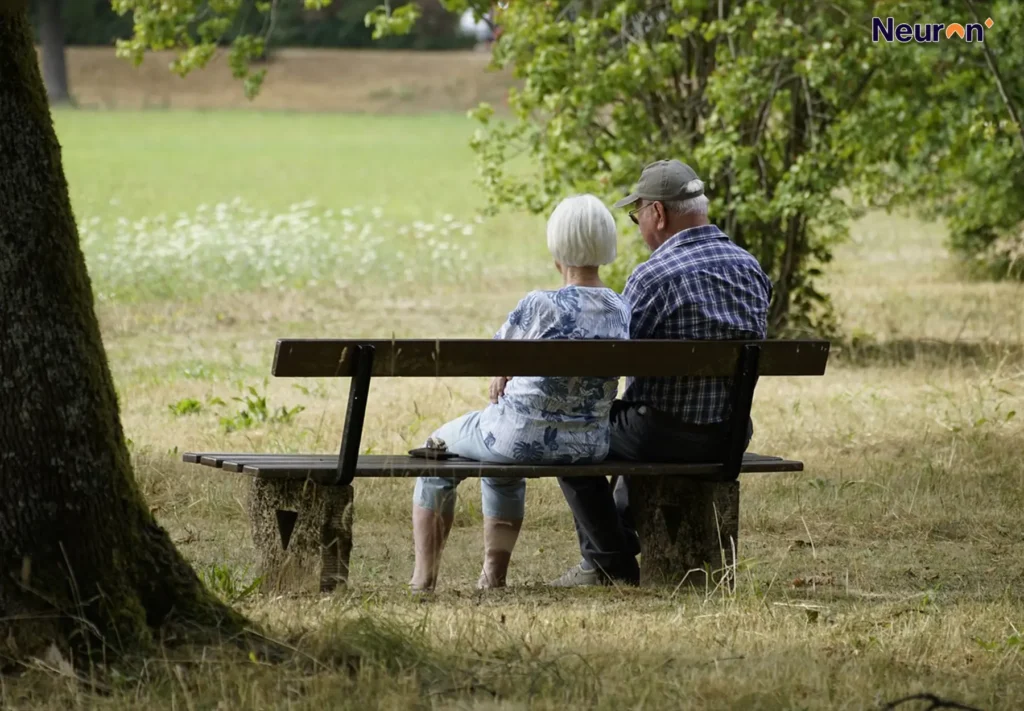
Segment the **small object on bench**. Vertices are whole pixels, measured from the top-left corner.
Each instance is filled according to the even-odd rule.
[[[412,457],[433,460],[449,460],[459,458],[459,455],[447,451],[439,450],[427,447],[422,448],[417,448],[409,450],[408,454]]]
[[[415,457],[436,460],[458,459],[458,455],[447,450],[447,446],[442,439],[430,437],[427,440],[424,447],[409,450],[409,455]]]
[[[530,478],[607,475],[633,477],[631,508],[642,540],[641,584],[732,585],[738,543],[739,473],[800,472],[803,462],[744,452],[746,428],[757,378],[764,376],[818,376],[824,374],[830,346],[827,341],[416,340],[278,340],[272,374],[278,377],[352,377],[340,454],[185,453],[182,461],[252,476],[249,510],[265,590],[330,591],[348,581],[352,536],[354,478],[441,476],[456,474],[466,477],[507,476]],[[604,376],[610,373],[637,376],[719,376],[732,378],[732,439],[723,462],[671,463],[612,461],[586,465],[492,464],[462,459],[435,441],[402,455],[358,455],[371,377],[486,377],[497,373],[524,376]]]

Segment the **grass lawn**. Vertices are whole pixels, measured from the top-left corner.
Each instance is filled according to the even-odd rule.
[[[435,217],[435,213],[471,211],[479,197],[473,186],[475,168],[468,138],[476,123],[467,117],[442,114],[411,117],[277,112],[158,111],[136,112],[56,111],[58,136],[65,147],[66,169],[75,209],[80,215],[135,218],[194,211],[201,204],[211,205],[240,198],[262,209],[282,211],[294,204],[312,200],[326,208],[387,207],[390,215],[409,220]]]
[[[1015,447],[1024,436],[1020,288],[1014,285],[959,281],[942,246],[942,228],[899,216],[867,215],[839,254],[828,283],[846,328],[868,345],[835,355],[825,378],[764,379],[755,395],[753,450],[804,459],[805,473],[743,478],[738,589],[697,594],[660,590],[549,591],[542,586],[579,558],[570,515],[554,481],[530,482],[525,529],[514,556],[508,591],[475,593],[481,550],[479,486],[464,482],[437,596],[427,601],[409,597],[403,587],[412,570],[411,481],[358,481],[352,586],[324,599],[265,598],[243,592],[253,575],[243,478],[181,465],[180,451],[337,451],[347,382],[268,380],[274,338],[285,336],[469,337],[490,335],[527,289],[556,284],[544,244],[543,219],[515,215],[477,222],[474,166],[465,142],[473,125],[460,116],[388,117],[238,113],[58,113],[57,125],[108,351],[141,487],[181,549],[222,594],[299,650],[289,664],[263,667],[227,650],[172,650],[102,695],[45,668],[0,684],[0,704],[18,708],[316,709],[323,708],[534,708],[867,709],[924,690],[986,709],[1024,708],[1024,476]],[[363,443],[373,453],[403,452],[444,420],[485,404],[484,381],[375,381]],[[304,407],[286,421],[226,432],[221,418],[233,418],[249,385],[267,396],[270,409]],[[356,670],[337,660],[349,650],[363,655]]]

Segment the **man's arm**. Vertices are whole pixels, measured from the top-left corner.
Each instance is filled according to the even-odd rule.
[[[631,340],[652,338],[664,305],[664,299],[659,298],[659,290],[651,282],[650,278],[638,269],[629,278],[624,289],[623,296],[630,307],[630,318],[629,331]]]

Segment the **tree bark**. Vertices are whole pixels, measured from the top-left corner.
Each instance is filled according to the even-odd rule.
[[[119,419],[119,408],[94,309],[93,297],[63,174],[60,148],[52,123],[31,35],[26,0],[5,0],[0,3],[0,668],[53,642],[71,652],[89,651],[109,658],[155,640],[155,632],[191,628],[229,633],[242,630],[244,619],[208,593],[165,532],[154,520],[135,482]]]
[[[66,62],[64,28],[61,13],[63,0],[39,0],[39,30],[41,45],[43,77],[49,103],[53,105],[72,103],[68,85]]]

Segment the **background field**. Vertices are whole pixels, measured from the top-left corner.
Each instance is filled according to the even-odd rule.
[[[462,111],[486,100],[499,108],[505,104],[506,88],[513,83],[508,75],[485,71],[490,57],[488,52],[431,52],[355,50],[333,51],[279,47],[262,67],[269,70],[263,92],[251,103],[246,99],[222,56],[217,57],[204,71],[181,78],[166,69],[174,54],[167,52],[150,53],[137,70],[128,61],[116,59],[108,47],[71,47],[67,54],[70,87],[80,107],[115,109],[226,109],[269,109],[293,111],[321,111],[419,113],[426,111]]]
[[[552,592],[541,586],[579,558],[570,517],[554,481],[530,483],[525,530],[513,559],[510,590],[483,595],[473,592],[481,549],[479,486],[464,483],[437,597],[429,601],[410,598],[403,589],[413,566],[409,516],[413,482],[358,482],[352,589],[328,599],[270,599],[238,594],[252,577],[243,480],[181,465],[181,450],[335,451],[342,421],[347,383],[267,381],[275,337],[289,336],[487,337],[528,289],[557,284],[544,247],[543,219],[518,214],[478,221],[474,163],[465,143],[474,127],[461,113],[387,116],[246,111],[57,112],[56,122],[125,425],[143,490],[181,549],[220,592],[303,650],[292,664],[267,668],[222,652],[153,661],[144,674],[99,697],[47,670],[0,686],[0,701],[22,708],[145,706],[155,708],[597,708],[865,709],[925,689],[991,710],[1024,706],[1024,478],[1017,454],[1024,404],[1020,287],[960,280],[943,247],[943,228],[904,216],[866,215],[838,255],[827,285],[857,346],[838,350],[824,379],[764,379],[755,397],[753,449],[805,459],[807,472],[743,479],[739,583],[735,594],[612,589]],[[419,443],[439,422],[485,403],[484,381],[379,381],[372,386],[364,443],[370,452],[400,452]],[[287,420],[226,433],[220,418],[234,418],[250,385],[271,409],[305,407]],[[354,673],[335,659],[347,649],[361,652],[365,664]],[[210,78],[211,94],[185,100],[191,107],[217,103],[223,87]],[[109,106],[127,106],[139,97],[118,83]]]

